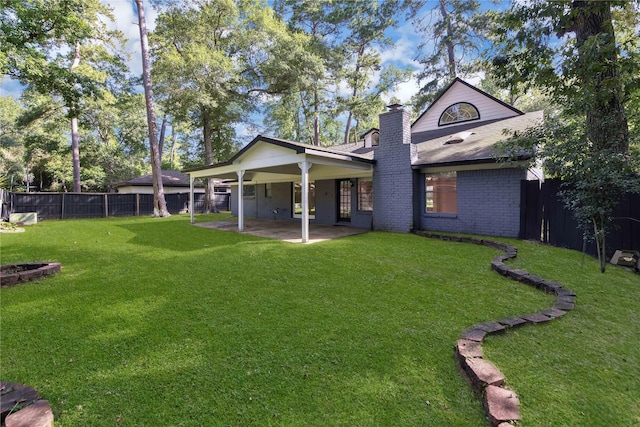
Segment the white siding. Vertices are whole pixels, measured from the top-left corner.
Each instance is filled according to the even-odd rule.
[[[458,102],[466,102],[474,105],[478,110],[480,114],[480,120],[474,121],[477,123],[490,120],[512,117],[518,115],[516,112],[508,108],[491,98],[484,95],[460,82],[455,82],[451,88],[433,104],[428,111],[413,124],[412,129],[412,133],[428,131],[440,128],[438,125],[439,118],[446,108]],[[470,122],[461,122],[463,123],[447,125],[446,128],[452,128]]]

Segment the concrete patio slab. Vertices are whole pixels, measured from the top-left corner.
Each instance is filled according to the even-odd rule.
[[[300,221],[250,219],[244,218],[244,231],[240,234],[246,234],[294,243],[302,243],[302,231]],[[339,225],[327,225],[310,223],[309,238],[309,243],[314,243],[368,232],[368,229]],[[234,232],[238,232],[238,226],[236,221],[222,221],[195,223],[194,225],[201,227]]]

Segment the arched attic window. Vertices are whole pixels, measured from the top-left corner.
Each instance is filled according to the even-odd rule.
[[[372,134],[372,146],[379,146],[379,131],[378,133],[377,131]]]
[[[478,109],[472,104],[464,102],[460,102],[452,105],[445,109],[441,115],[437,126],[442,126],[457,123],[475,120],[478,120],[480,117]]]

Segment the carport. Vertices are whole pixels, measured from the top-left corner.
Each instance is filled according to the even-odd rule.
[[[190,203],[191,223],[195,223],[193,203],[194,180],[198,178],[213,178],[237,182],[238,188],[237,206],[238,210],[237,230],[243,232],[245,227],[243,186],[248,183],[255,184],[286,182],[301,182],[302,194],[301,241],[305,243],[309,242],[309,181],[314,180],[327,179],[372,177],[374,161],[370,156],[358,155],[327,148],[314,146],[286,140],[259,135],[228,161],[208,166],[184,170],[190,176]]]

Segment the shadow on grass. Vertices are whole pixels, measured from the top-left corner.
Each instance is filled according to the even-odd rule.
[[[222,247],[250,241],[264,241],[269,239],[229,232],[225,232],[192,226],[189,222],[167,221],[157,218],[154,222],[122,224],[120,227],[135,235],[127,242],[135,245],[146,246],[165,250],[182,252],[200,250],[204,247]]]

